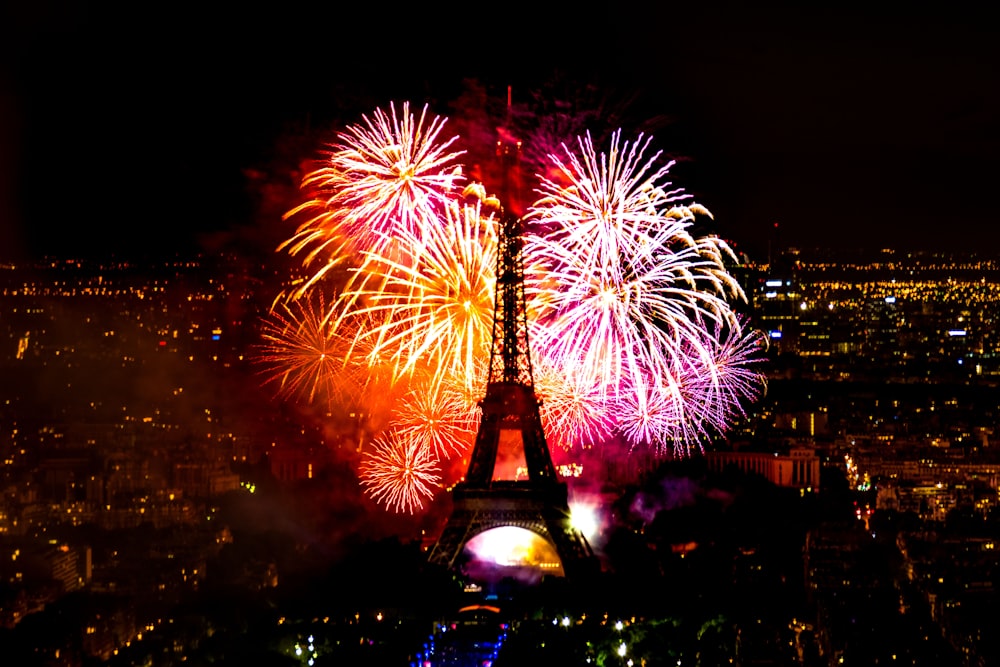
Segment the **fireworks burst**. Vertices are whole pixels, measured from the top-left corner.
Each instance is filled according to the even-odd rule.
[[[545,364],[539,364],[535,369],[535,385],[541,403],[540,412],[545,433],[550,442],[570,451],[577,446],[588,446],[605,441],[614,433],[614,423],[608,412],[609,405],[604,393],[598,385],[589,381],[583,381],[572,374],[572,370],[561,371]]]
[[[629,441],[657,442],[691,435],[683,416],[690,410],[684,398],[681,374],[693,358],[710,368],[714,340],[705,332],[737,326],[729,299],[745,297],[737,282],[727,273],[724,261],[733,254],[721,240],[712,237],[696,239],[688,232],[696,213],[708,213],[666,180],[672,163],[657,167],[658,153],[646,159],[649,138],[629,144],[615,132],[609,154],[597,152],[588,136],[578,140],[579,156],[565,148],[566,159],[550,156],[562,175],[560,182],[543,178],[538,200],[527,216],[535,228],[524,241],[527,260],[526,290],[535,311],[533,338],[540,356],[568,375],[600,388],[610,402],[618,402],[632,418],[621,426]]]
[[[700,369],[697,379],[690,384],[703,390],[691,401],[694,405],[703,406],[700,421],[710,426],[719,434],[723,433],[740,418],[745,417],[743,406],[759,399],[766,390],[766,380],[758,370],[769,341],[763,332],[745,326],[745,322],[741,319],[733,326],[727,327],[723,333],[716,333],[706,329],[705,335],[711,339],[713,352],[708,364]]]
[[[438,461],[432,450],[416,439],[406,437],[395,431],[390,431],[373,443],[373,448],[365,454],[359,470],[362,485],[368,497],[394,511],[413,513],[422,508],[424,502],[432,497],[441,480]]]
[[[323,166],[309,173],[303,181],[302,188],[315,192],[315,197],[290,211],[286,219],[303,214],[311,215],[279,249],[286,248],[294,255],[304,251],[303,266],[309,266],[319,259],[326,259],[301,290],[306,290],[347,257],[358,252],[387,253],[393,246],[398,232],[412,233],[440,214],[463,184],[462,167],[455,162],[463,152],[448,150],[458,137],[438,141],[447,119],[436,116],[428,119],[425,105],[418,120],[405,102],[399,115],[392,104],[388,113],[378,108],[371,117],[363,116],[364,125],[352,125],[338,135],[338,142],[333,145]]]
[[[766,346],[766,339],[760,331],[743,328],[739,319],[724,333],[718,333],[708,326],[703,331],[703,340],[697,351],[677,357],[677,366],[669,375],[658,378],[647,375],[629,381],[624,391],[619,392],[613,412],[618,416],[618,429],[633,447],[643,445],[651,447],[656,452],[672,451],[676,454],[687,455],[713,437],[723,434],[743,413],[742,404],[758,399],[765,389],[764,381],[756,370]]]
[[[335,286],[329,309],[304,304],[299,314],[289,306],[264,331],[273,377],[285,394],[330,395],[330,375],[353,381],[357,392],[395,401],[387,431],[364,456],[360,477],[368,495],[396,512],[417,512],[441,481],[439,462],[465,452],[476,429],[490,356],[499,223],[486,209],[492,199],[481,182],[466,183],[452,139],[439,140],[445,121],[424,111],[417,118],[404,103],[401,113],[380,110],[339,134],[323,166],[307,176],[302,184],[312,197],[286,217],[308,216],[281,248],[297,256],[311,273],[290,296],[298,299]],[[738,317],[730,304],[746,297],[725,265],[737,258],[722,240],[690,233],[696,217],[711,214],[668,180],[672,164],[650,149],[651,136],[627,142],[613,131],[608,151],[598,151],[588,133],[549,156],[538,176],[538,199],[526,212],[523,257],[535,377],[546,434],[564,450],[618,439],[662,453],[688,454],[741,418],[743,405],[764,393],[764,379],[756,369],[766,341]],[[470,193],[479,194],[475,203],[464,200]]]
[[[527,235],[525,251],[533,268],[526,290],[536,307],[536,340],[544,354],[564,365],[577,362],[583,367],[577,372],[609,387],[623,377],[635,378],[647,371],[659,376],[669,372],[681,345],[701,343],[703,319],[723,323],[733,318],[723,287],[742,297],[739,287],[728,275],[721,260],[722,243],[716,239],[694,240],[687,231],[699,206],[680,205],[687,197],[663,182],[670,165],[654,170],[656,155],[643,163],[642,158],[649,141],[619,143],[620,135],[616,133],[609,156],[597,153],[588,137],[579,141],[583,160],[568,152],[568,165],[554,155],[552,159],[571,183],[568,187],[543,179],[541,190],[547,194],[532,207],[529,217],[541,231]]]
[[[265,376],[265,384],[275,385],[277,395],[287,398],[301,397],[311,404],[317,400],[329,400],[335,393],[338,372],[342,365],[342,356],[336,348],[329,323],[326,318],[322,295],[316,298],[279,303],[265,318],[261,332],[262,342],[257,360]]]
[[[337,322],[338,330],[346,318],[365,317],[372,326],[356,329],[355,340],[367,348],[368,354],[391,362],[396,380],[420,370],[432,372],[432,390],[436,390],[445,376],[461,377],[467,387],[475,386],[476,361],[489,353],[492,322],[497,244],[497,223],[491,216],[483,217],[478,203],[448,206],[443,220],[429,221],[414,231],[400,230],[396,239],[407,261],[390,259],[374,251],[365,251],[363,267],[357,269],[340,299],[341,315]]]
[[[430,449],[437,459],[445,459],[464,453],[470,446],[475,433],[474,424],[460,395],[440,386],[433,388],[421,385],[410,391],[400,402],[399,407],[394,414],[392,425],[402,438],[418,443],[422,447]]]

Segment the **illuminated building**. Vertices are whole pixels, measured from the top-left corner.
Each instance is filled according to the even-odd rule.
[[[820,485],[820,460],[812,448],[804,447],[792,447],[786,455],[772,452],[720,451],[706,452],[706,459],[710,470],[721,471],[733,466],[744,473],[762,476],[776,486],[797,488],[807,492],[818,492]]]
[[[796,353],[799,347],[799,315],[798,311],[801,301],[801,291],[795,269],[794,255],[788,254],[776,263],[767,266],[753,295],[755,325],[763,330],[771,341],[771,348],[775,354]]]

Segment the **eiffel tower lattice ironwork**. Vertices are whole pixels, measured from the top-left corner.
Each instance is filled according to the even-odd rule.
[[[452,489],[452,511],[442,532],[429,555],[429,561],[455,568],[467,543],[478,534],[497,527],[514,526],[530,530],[554,546],[566,578],[574,578],[598,569],[596,558],[582,533],[571,525],[567,484],[558,478],[545,437],[533,381],[524,293],[522,246],[522,219],[506,205],[501,209],[491,356],[485,396],[480,402],[481,420],[465,479]],[[498,142],[498,152],[504,172],[505,196],[516,202],[518,184],[515,180],[519,145]],[[521,451],[527,472],[526,479],[495,479],[497,461],[502,446],[506,450]]]

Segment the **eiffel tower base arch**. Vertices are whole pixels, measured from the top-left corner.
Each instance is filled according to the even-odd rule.
[[[596,559],[584,536],[571,524],[566,483],[558,482],[542,486],[516,481],[495,481],[485,488],[459,484],[453,490],[453,509],[448,521],[429,556],[428,561],[457,570],[467,544],[478,535],[498,527],[516,527],[530,531],[547,541],[559,556],[564,576],[571,580],[593,575],[599,569]]]

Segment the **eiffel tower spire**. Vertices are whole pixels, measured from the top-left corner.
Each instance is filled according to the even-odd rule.
[[[500,526],[517,526],[538,534],[553,546],[560,559],[564,576],[571,577],[596,568],[596,560],[583,535],[570,524],[567,484],[559,480],[546,441],[534,388],[524,292],[519,166],[520,143],[513,141],[505,132],[496,146],[504,175],[502,191],[504,207],[501,211],[491,356],[485,397],[480,401],[482,417],[465,479],[454,487],[452,513],[429,557],[430,561],[454,567],[468,541],[480,533]],[[527,474],[525,479],[498,477],[497,458],[512,451],[522,454]]]
[[[478,432],[466,479],[468,483],[487,484],[493,477],[498,453],[499,433],[504,430],[520,430],[528,479],[538,483],[558,481],[542,427],[538,401],[534,389],[524,292],[521,218],[506,207],[501,212],[491,353],[486,395],[481,402],[483,424]],[[508,178],[518,169],[519,146],[501,142],[498,146],[498,154]],[[506,196],[513,190],[506,183]],[[486,422],[498,419],[496,424]]]

